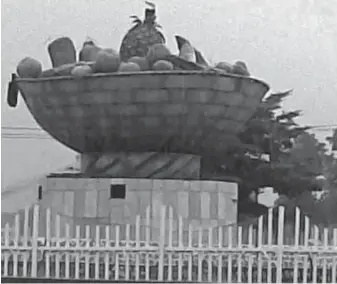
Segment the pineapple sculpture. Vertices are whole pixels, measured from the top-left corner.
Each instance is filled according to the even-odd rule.
[[[122,61],[126,61],[130,58],[135,56],[144,57],[146,56],[149,49],[152,45],[160,43],[164,45],[166,41],[163,35],[159,30],[160,26],[156,22],[156,15],[155,4],[148,2],[144,2],[151,7],[145,10],[145,18],[143,22],[136,16],[130,16],[134,19],[133,23],[135,24],[127,33],[124,37],[121,44],[120,51],[120,57]]]

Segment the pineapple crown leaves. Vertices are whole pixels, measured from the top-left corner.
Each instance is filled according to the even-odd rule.
[[[140,25],[142,22],[138,16],[134,15],[129,17],[134,20],[131,22],[137,25]]]
[[[146,3],[149,7],[150,5],[150,9],[151,7],[154,11],[156,7],[154,3],[147,1],[145,1],[145,5]]]
[[[147,21],[153,23],[153,25],[157,28],[162,28],[160,25],[156,23],[156,19],[155,10],[156,7],[154,3],[147,1],[145,1],[145,4],[149,6],[151,8],[146,9],[144,22]],[[138,16],[134,15],[129,18],[133,19],[132,23],[136,24],[136,26],[137,26],[143,23]]]
[[[138,16],[137,16],[134,15],[129,17],[134,20],[131,22],[136,25],[134,26],[137,26],[143,23]],[[159,28],[162,29],[162,26],[155,22],[154,24],[153,24],[155,28]]]
[[[162,29],[162,26],[156,23],[154,23],[154,27],[157,28]]]
[[[154,24],[156,24],[156,6],[152,2],[146,1],[145,0],[145,4],[149,6],[149,8],[146,8],[145,11],[145,17],[144,22]]]
[[[143,22],[138,16],[134,15],[130,16],[130,17],[132,20],[132,24],[134,24],[134,26],[128,31],[131,31],[143,24],[149,24],[155,28],[162,29],[162,26],[157,23],[156,21],[155,8],[155,4],[151,3],[152,2],[145,1],[145,2],[149,7],[150,5],[150,9],[146,9],[145,14],[145,18]]]

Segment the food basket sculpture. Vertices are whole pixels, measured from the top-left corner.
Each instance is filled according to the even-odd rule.
[[[243,130],[244,125],[253,115],[270,87],[265,83],[254,78],[220,73],[204,71],[153,71],[112,74],[96,74],[79,78],[68,76],[48,78],[28,79],[17,78],[15,81],[29,110],[39,125],[53,137],[66,146],[80,153],[105,152],[141,152],[145,151],[187,153],[201,155],[210,151],[216,153],[223,151],[232,143],[236,143],[236,135]]]

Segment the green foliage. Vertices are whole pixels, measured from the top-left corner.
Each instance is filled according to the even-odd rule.
[[[294,217],[295,207],[299,207],[302,213],[310,217],[311,223],[318,225],[331,226],[329,225],[337,226],[337,190],[325,192],[320,198],[315,197],[311,192],[303,192],[300,196],[290,198],[286,196],[280,196],[278,200],[275,203],[275,205],[283,205],[286,209],[286,215],[291,216],[285,221],[288,223],[294,222]]]
[[[267,209],[258,207],[255,200],[250,199],[252,191],[258,193],[261,187],[271,187],[281,195],[276,205],[284,205],[286,209],[286,216],[290,216],[289,220],[293,219],[296,206],[300,207],[302,213],[308,215],[314,223],[328,225],[337,224],[337,161],[332,155],[328,155],[324,143],[320,143],[313,134],[306,132],[311,128],[298,125],[295,120],[302,114],[299,110],[285,111],[280,111],[283,100],[292,94],[291,90],[285,92],[272,94],[264,100],[251,120],[247,123],[245,131],[239,137],[242,144],[232,148],[226,156],[223,167],[228,175],[237,176],[241,181],[239,188],[239,214],[247,216],[259,215]],[[337,129],[329,140],[334,150],[337,146]],[[313,196],[312,191],[323,190],[322,196],[318,199]],[[265,154],[269,154],[269,160],[263,159]],[[326,178],[318,179],[320,175]]]
[[[337,192],[337,160],[332,154],[328,155],[325,155],[324,160],[324,175],[326,179],[326,181],[325,188],[330,192]],[[336,203],[336,208],[337,206],[337,201]]]
[[[241,183],[239,195],[239,201],[246,200],[253,189],[258,193],[259,188],[266,187],[273,187],[276,192],[289,196],[298,196],[304,192],[320,189],[320,184],[318,184],[316,178],[323,170],[323,159],[325,151],[323,144],[318,141],[314,136],[306,132],[310,128],[298,125],[295,120],[302,114],[299,110],[279,113],[284,99],[291,95],[292,91],[271,94],[271,95],[264,100],[251,120],[247,123],[245,131],[239,136],[242,145],[232,148],[226,156],[224,166],[226,174],[236,176],[241,179]],[[265,154],[269,155],[269,160],[263,160]]]
[[[313,173],[321,170],[324,177],[321,181],[321,187],[325,189],[321,196],[318,198],[310,192],[304,192],[297,196],[290,197],[283,195],[280,196],[275,205],[282,205],[286,207],[286,211],[289,216],[294,212],[296,206],[300,208],[303,213],[311,218],[311,220],[314,224],[328,226],[337,226],[337,159],[331,154],[327,154],[323,145],[316,140],[313,135],[306,134],[299,136],[299,145],[292,148],[293,153],[292,157],[296,162],[300,161],[301,162],[305,161],[305,168]],[[305,153],[311,152],[310,157]]]

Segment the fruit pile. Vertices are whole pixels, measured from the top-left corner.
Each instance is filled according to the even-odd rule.
[[[66,37],[59,38],[50,43],[48,47],[48,51],[53,67],[54,68],[42,71],[42,65],[38,60],[28,57],[21,60],[17,67],[17,73],[19,77],[26,78],[52,77],[59,76],[71,76],[78,77],[89,76],[95,73],[104,73],[154,71],[187,70],[203,70],[212,71],[220,73],[233,74],[244,76],[250,76],[246,64],[241,61],[237,61],[233,65],[226,62],[220,62],[212,66],[205,59],[201,52],[194,47],[187,39],[180,36],[175,36],[179,51],[176,55],[171,53],[170,49],[165,45],[166,41],[156,21],[155,7],[152,3],[146,2],[150,7],[145,10],[145,17],[143,21],[136,16],[132,16],[134,25],[123,38],[119,52],[111,48],[103,48],[98,46],[91,40],[85,41],[81,50],[77,53],[74,44],[70,38]]]

